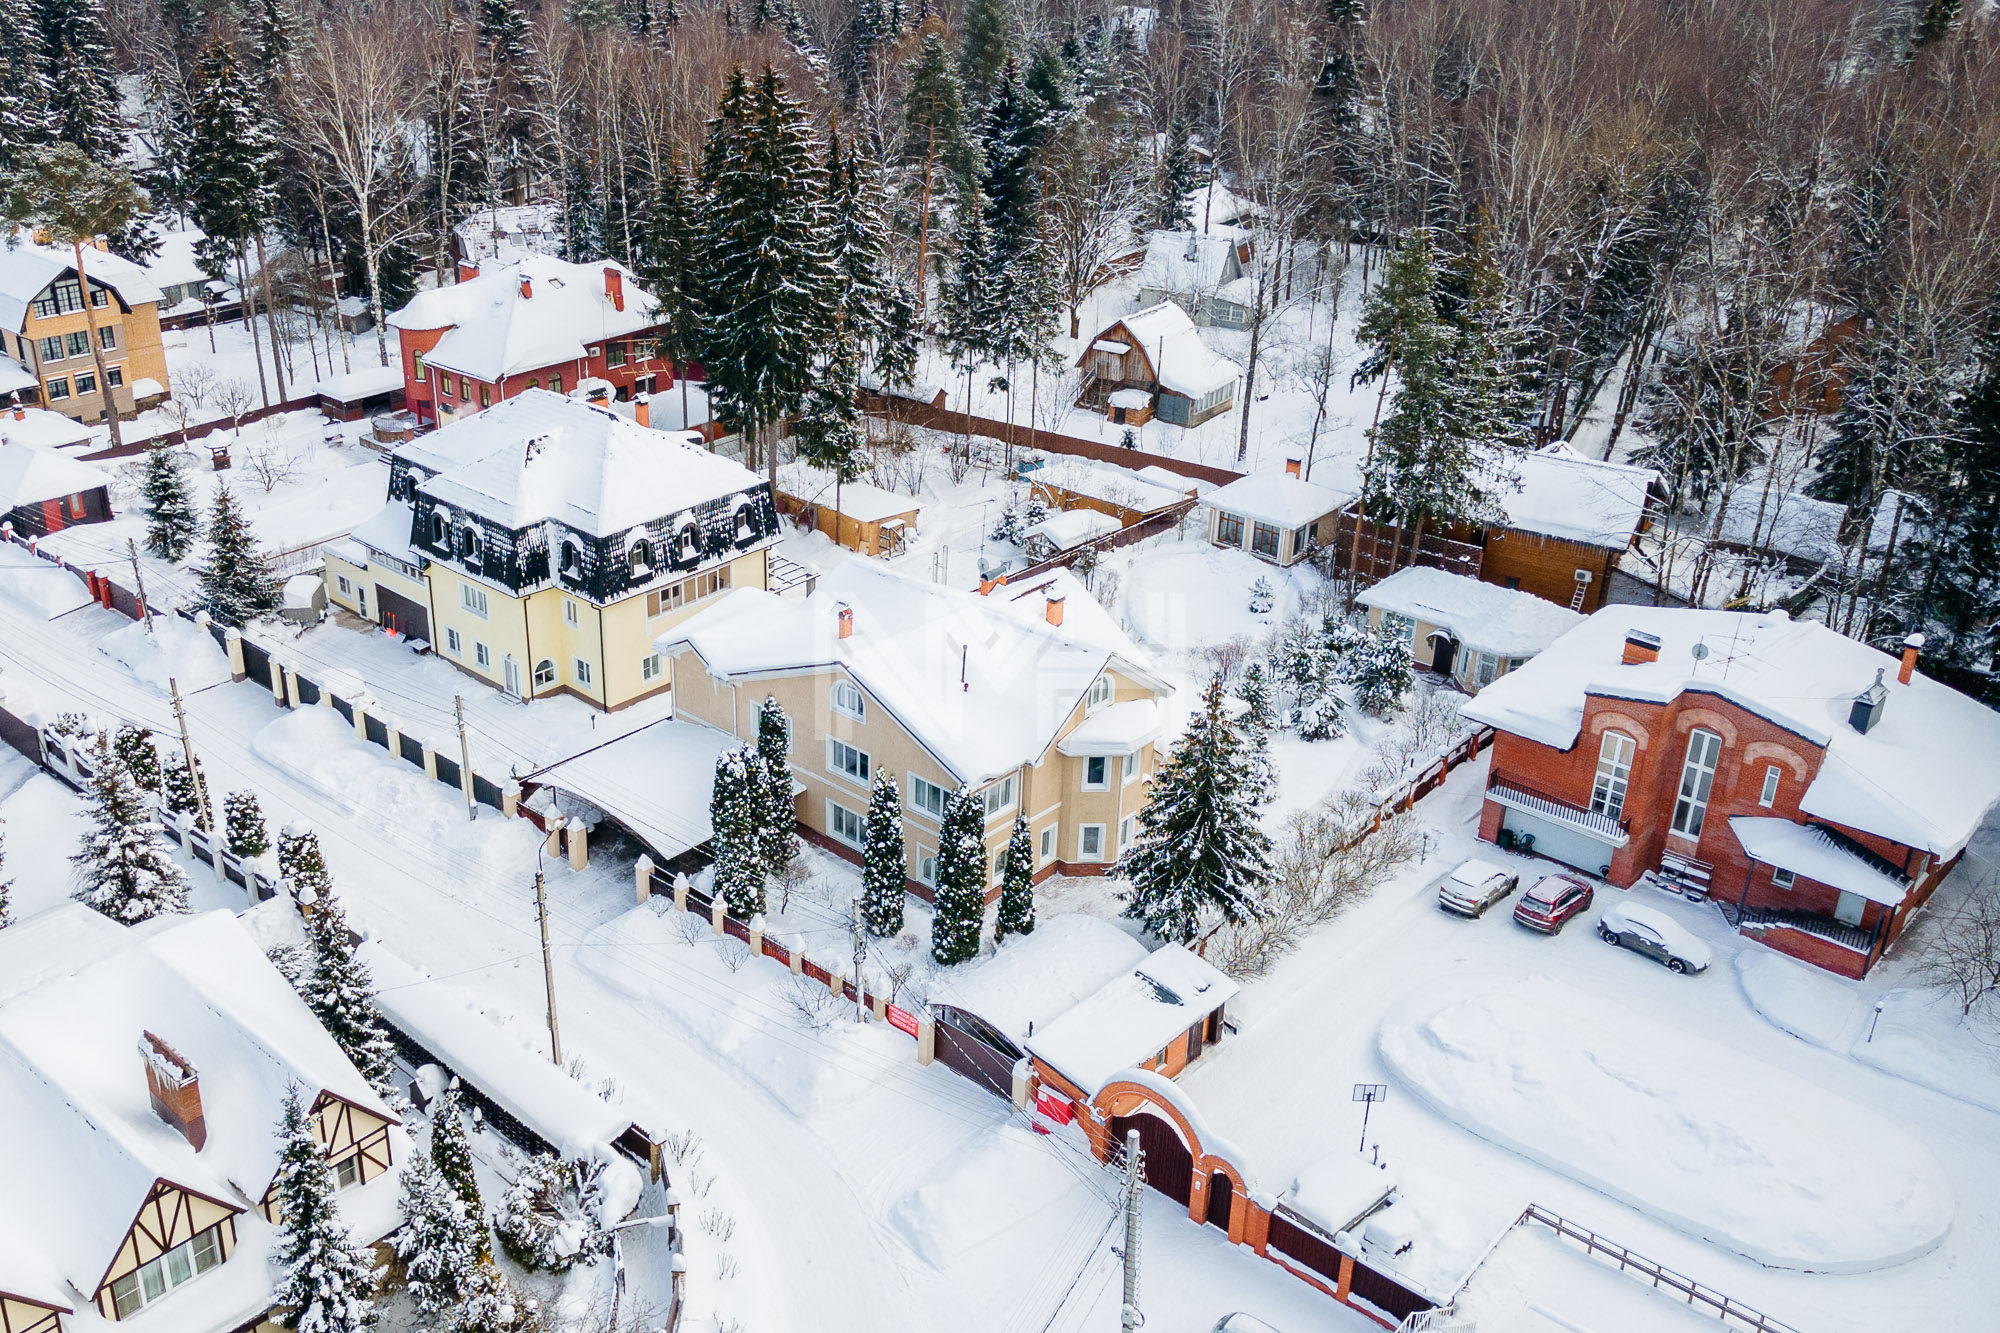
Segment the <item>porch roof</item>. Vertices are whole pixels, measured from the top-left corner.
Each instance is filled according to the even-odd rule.
[[[1890,908],[1902,905],[1909,891],[1908,882],[1885,873],[1842,845],[1822,829],[1776,817],[1731,816],[1728,824],[1747,855],[1754,861],[1779,868]]]

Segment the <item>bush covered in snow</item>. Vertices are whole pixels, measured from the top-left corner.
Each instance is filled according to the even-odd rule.
[[[493,1218],[494,1231],[509,1258],[526,1270],[560,1273],[609,1251],[609,1238],[589,1204],[603,1164],[591,1166],[547,1156],[528,1157],[516,1155],[518,1171]]]

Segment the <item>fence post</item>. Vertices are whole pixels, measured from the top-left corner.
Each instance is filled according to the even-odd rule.
[[[295,709],[301,706],[301,700],[298,682],[298,673],[295,668],[288,666],[283,669],[290,707]]]
[[[684,873],[677,873],[672,884],[672,892],[674,908],[678,911],[686,911],[688,895],[690,887]]]
[[[240,682],[246,678],[247,673],[242,643],[241,631],[233,626],[225,629],[224,644],[228,659],[233,682]]]
[[[267,663],[270,676],[271,689],[276,705],[282,708],[287,706],[286,689],[283,670],[274,655],[267,655]]]
[[[551,820],[545,837],[543,851],[549,856],[561,855],[562,850],[561,839],[566,820],[558,816]]]
[[[580,871],[588,866],[588,830],[581,820],[573,818],[569,822],[567,845],[568,865],[574,871]],[[464,774],[464,785],[469,794],[471,787],[470,774]]]
[[[710,913],[710,920],[713,933],[719,937],[723,936],[726,932],[727,904],[721,894],[717,893],[712,899]]]
[[[520,782],[511,780],[502,788],[502,812],[505,819],[517,816],[521,792]],[[642,862],[646,859],[642,856]]]
[[[358,738],[365,743],[367,738],[367,730],[366,726],[367,714],[365,706],[359,702],[351,703],[353,727]]]
[[[788,948],[788,963],[790,972],[794,975],[803,975],[803,956],[801,946],[800,948],[795,940],[793,945]]]
[[[651,895],[652,877],[656,866],[648,854],[641,853],[635,867],[635,898],[638,905],[646,905]]]
[[[836,998],[844,998],[844,978],[837,965],[827,968],[829,989]]]
[[[762,927],[752,922],[748,928],[749,939],[748,941],[753,957],[761,957],[763,953],[764,935]]]
[[[1018,1061],[1011,1072],[1010,1091],[1010,1102],[1014,1110],[1018,1112],[1025,1111],[1032,1100],[1031,1077],[1031,1064],[1026,1058]]]
[[[935,1061],[936,1032],[934,1021],[927,1016],[919,1020],[917,1046],[918,1064],[927,1066]]]
[[[401,730],[397,721],[385,718],[384,722],[385,732],[385,748],[391,756],[400,760],[402,756],[400,743],[401,737]]]
[[[432,781],[437,781],[436,753],[428,743],[423,743],[422,747],[425,773],[427,778]],[[549,850],[554,851],[555,849],[552,845]]]

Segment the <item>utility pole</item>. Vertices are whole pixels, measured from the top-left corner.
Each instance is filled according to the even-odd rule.
[[[476,821],[477,815],[473,792],[472,772],[469,757],[469,745],[463,711],[463,695],[455,695],[455,716],[461,747],[460,785],[466,801],[469,821]]]
[[[203,775],[197,767],[183,704],[174,678],[169,677],[169,684],[172,707],[179,729],[185,761],[196,796],[198,815],[202,829],[212,835],[214,831]]]
[[[546,903],[545,878],[539,867],[535,876],[535,890],[544,967],[547,1004],[547,1017],[551,1038],[552,1060],[559,1068],[563,1066],[554,985],[553,968]]]
[[[1128,1130],[1125,1145],[1125,1239],[1122,1253],[1124,1278],[1120,1333],[1135,1333],[1144,1325],[1144,1318],[1139,1309],[1140,1213],[1143,1183],[1143,1156],[1138,1129]]]
[[[855,994],[855,1015],[857,1023],[865,1021],[865,1011],[862,980],[865,951],[864,939],[861,929],[861,906],[858,898],[851,903],[850,922],[850,931],[853,953]]]
[[[149,604],[147,600],[143,582],[143,577],[136,553],[136,542],[128,537],[128,553],[135,580],[136,590],[142,618],[148,634],[154,633]]]

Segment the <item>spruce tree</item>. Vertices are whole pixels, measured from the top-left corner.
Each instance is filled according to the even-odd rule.
[[[932,956],[939,964],[952,965],[977,956],[983,925],[988,859],[984,842],[984,799],[963,785],[948,797],[942,817],[936,861]]]
[[[1035,927],[1035,915],[1033,885],[1034,857],[1030,829],[1025,817],[1017,815],[1013,830],[1003,856],[1001,885],[995,933],[996,941],[1010,934],[1031,934]]]
[[[1237,683],[1236,695],[1245,708],[1239,723],[1255,791],[1260,801],[1267,804],[1276,797],[1278,785],[1275,765],[1270,754],[1269,741],[1276,719],[1268,675],[1263,662],[1253,661],[1247,665]],[[1345,725],[1338,703],[1329,711],[1325,702],[1329,697],[1338,700],[1337,691],[1324,689],[1313,707],[1302,716],[1300,727],[1304,739],[1320,739],[1341,734]],[[1330,711],[1337,724],[1328,732],[1326,715]]]
[[[694,182],[689,179],[677,151],[669,150],[659,167],[651,206],[641,232],[635,271],[658,302],[659,353],[671,362],[674,376],[680,383],[684,410],[682,421],[687,422],[687,365],[696,356],[703,333],[704,284],[699,213],[702,205]]]
[[[241,264],[244,246],[263,232],[275,208],[274,171],[278,153],[271,126],[252,81],[242,67],[235,46],[218,36],[205,47],[190,86],[191,118],[187,155],[194,219],[211,240],[228,249]]]
[[[1192,150],[1189,126],[1185,117],[1177,112],[1170,121],[1159,163],[1157,190],[1152,210],[1154,226],[1162,230],[1183,231],[1191,228],[1195,222],[1188,196],[1199,188],[1198,172]]]
[[[1372,716],[1384,716],[1399,709],[1414,680],[1413,660],[1406,630],[1399,630],[1386,622],[1369,633],[1366,643],[1345,662],[1345,677],[1354,692],[1357,705]]]
[[[974,104],[983,105],[1007,57],[1010,43],[1006,8],[1003,0],[969,0],[964,14],[960,35],[959,78]]]
[[[416,1148],[402,1166],[401,1211],[405,1224],[394,1237],[395,1249],[404,1266],[406,1287],[413,1303],[421,1314],[435,1315],[450,1309],[463,1297],[480,1257],[479,1233],[483,1230],[483,1220],[468,1215],[465,1205],[439,1171],[430,1153]]]
[[[242,626],[277,609],[279,584],[227,485],[217,487],[206,535],[210,548],[208,559],[198,570],[201,607],[227,626]]]
[[[1910,43],[1912,51],[1920,50],[1948,36],[1957,24],[1963,0],[1925,0],[1923,9]]]
[[[1456,298],[1452,313],[1455,335],[1445,361],[1447,431],[1457,440],[1502,448],[1526,448],[1534,443],[1533,427],[1538,405],[1528,386],[1529,374],[1520,346],[1503,276],[1491,251],[1486,225],[1475,226],[1470,242],[1452,264],[1450,285]]]
[[[483,1257],[490,1249],[484,1211],[475,1175],[473,1156],[467,1138],[461,1106],[461,1094],[457,1079],[452,1079],[430,1109],[430,1155],[441,1177],[460,1201],[466,1217],[475,1223],[476,1252]]]
[[[878,938],[892,938],[901,931],[904,919],[905,877],[905,845],[899,783],[894,775],[878,769],[874,779],[866,823],[861,912],[870,934]]]
[[[28,151],[48,141],[52,126],[52,87],[34,0],[0,0],[0,172],[12,171],[20,165]]]
[[[330,1169],[296,1085],[288,1090],[278,1130],[282,1145],[279,1165],[272,1187],[280,1222],[272,1256],[280,1273],[272,1299],[285,1327],[300,1333],[361,1333],[373,1320],[374,1277],[370,1263],[349,1237],[349,1227],[336,1205]]]
[[[905,63],[905,139],[909,165],[918,172],[914,191],[918,213],[918,304],[927,310],[929,280],[934,268],[931,223],[937,204],[939,171],[943,171],[957,193],[975,186],[974,154],[967,139],[962,86],[941,36],[934,30],[926,33],[917,53]]]
[[[197,757],[194,768],[189,767],[185,754],[180,749],[169,749],[162,769],[161,786],[166,807],[171,813],[204,823],[207,815],[202,787],[206,782]]]
[[[169,561],[177,561],[185,557],[200,536],[200,520],[190,485],[177,450],[169,447],[154,447],[146,456],[141,486],[143,502],[148,514],[146,546],[152,554]]]
[[[983,198],[975,188],[962,193],[956,205],[947,276],[940,285],[938,338],[940,346],[954,365],[967,376],[968,387],[975,366],[998,356],[996,333],[1002,321],[997,285],[994,281],[994,254]]]
[[[760,860],[767,878],[781,878],[798,852],[793,776],[790,764],[791,721],[777,698],[768,695],[759,708],[756,757],[760,765],[755,793]]]
[[[119,69],[107,29],[103,0],[36,0],[40,42],[49,99],[50,129],[56,139],[77,148],[98,164],[117,161],[124,149],[124,126],[120,113],[123,98],[117,81]]]
[[[749,921],[764,912],[766,876],[760,832],[758,788],[765,776],[765,767],[757,754],[744,745],[721,752],[717,757],[710,809],[714,863],[713,894],[726,903],[728,911],[739,920]]]
[[[224,801],[224,824],[227,850],[242,860],[252,860],[269,854],[271,844],[260,804],[254,793],[247,791],[236,791],[228,794]]]
[[[130,926],[163,914],[188,911],[189,880],[172,856],[161,825],[152,818],[147,804],[105,733],[99,732],[92,753],[93,772],[89,790],[92,827],[73,859],[79,884],[75,899],[112,919]]]
[[[1220,677],[1205,687],[1202,707],[1155,776],[1150,800],[1139,816],[1140,830],[1114,872],[1130,881],[1124,913],[1164,940],[1191,944],[1210,913],[1236,923],[1263,915],[1262,890],[1271,875],[1271,842],[1258,825],[1262,799],[1252,767],[1244,761],[1244,738],[1225,708]]]
[[[158,795],[163,792],[162,770],[157,740],[149,728],[130,723],[119,726],[112,742],[114,751],[139,790],[148,795]]]
[[[532,1306],[525,1308],[513,1291],[508,1280],[491,1258],[482,1258],[474,1268],[466,1284],[466,1292],[450,1316],[449,1327],[452,1333],[511,1333],[517,1329],[540,1327]]]
[[[369,1083],[386,1098],[396,1096],[393,1049],[375,1007],[373,981],[366,964],[358,958],[342,906],[329,884],[305,922],[313,950],[312,967],[304,982],[303,999]]]

